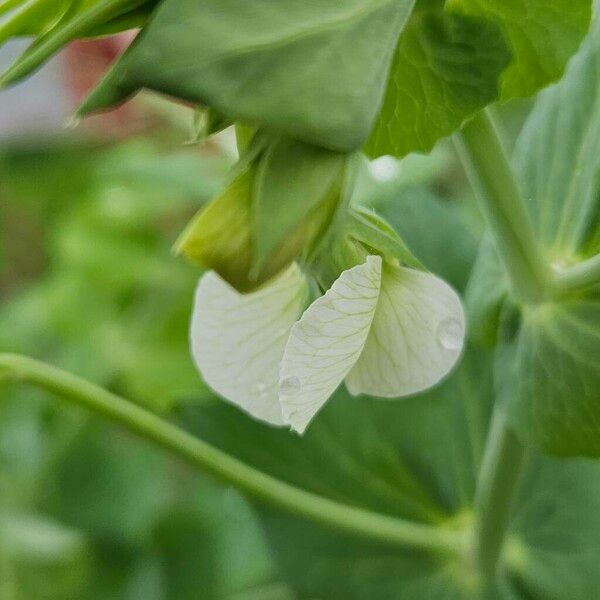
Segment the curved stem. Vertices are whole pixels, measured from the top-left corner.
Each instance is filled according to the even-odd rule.
[[[487,582],[492,581],[497,571],[505,539],[513,501],[518,489],[519,479],[525,463],[525,447],[515,434],[508,427],[504,406],[497,405],[494,412],[479,477],[475,500],[475,546],[476,560],[480,571]]]
[[[596,285],[600,285],[600,254],[579,263],[557,271],[554,278],[552,288],[553,294],[559,296],[585,289]]]
[[[234,486],[251,497],[299,516],[358,535],[415,549],[446,553],[459,553],[463,551],[464,538],[461,532],[446,530],[397,518],[342,504],[292,486],[251,467],[193,436],[153,414],[93,384],[50,365],[20,355],[0,354],[0,379],[19,380],[35,384],[126,427],[137,434],[178,455],[194,466]]]
[[[494,236],[497,248],[509,278],[513,294],[518,299],[525,302],[535,302],[543,297],[548,277],[548,267],[540,250],[518,186],[511,168],[498,131],[488,110],[483,110],[463,127],[462,131],[456,138],[458,151],[470,181],[475,190],[482,210]]]

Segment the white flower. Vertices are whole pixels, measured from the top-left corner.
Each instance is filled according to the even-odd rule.
[[[316,300],[301,314],[307,295],[307,284],[299,268],[294,265],[259,290],[248,294],[239,294],[212,271],[203,276],[197,289],[191,327],[191,344],[193,357],[206,382],[219,394],[257,418],[275,425],[289,425],[300,434],[343,380],[351,393],[391,398],[413,394],[433,386],[450,371],[461,354],[465,331],[465,318],[459,297],[446,283],[431,274],[409,268],[384,264],[379,256],[369,256],[364,263],[343,272],[326,294]]]

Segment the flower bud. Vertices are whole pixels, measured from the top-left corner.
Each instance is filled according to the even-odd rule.
[[[306,259],[313,255],[333,224],[335,215],[345,204],[346,181],[350,156],[287,138],[270,136],[258,132],[246,149],[234,171],[234,175],[224,191],[200,210],[178,240],[176,249],[197,265],[214,270],[237,290],[243,292],[251,291],[276,275],[292,262]]]

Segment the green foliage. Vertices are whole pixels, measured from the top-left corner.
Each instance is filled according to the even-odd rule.
[[[550,3],[539,0],[520,0],[508,4],[494,0],[420,0],[413,11],[413,0],[360,2],[353,0],[319,2],[318,6],[297,1],[248,3],[237,1],[198,3],[191,0],[88,0],[82,4],[65,1],[58,5],[39,0],[19,4],[0,30],[0,40],[33,32],[39,38],[0,80],[7,84],[28,74],[62,46],[74,38],[115,31],[133,25],[144,25],[140,35],[79,110],[81,115],[118,104],[145,87],[211,109],[223,122],[241,121],[332,150],[350,152],[363,145],[370,156],[430,150],[438,139],[449,134],[480,109],[494,101],[529,95],[558,78],[588,29],[591,13],[591,0],[555,0]]]
[[[219,179],[203,182],[204,176],[194,160],[184,154],[162,157],[149,145],[133,144],[109,151],[98,150],[90,155],[90,161],[82,160],[80,175],[74,170],[69,181],[64,180],[64,162],[56,158],[47,162],[45,176],[42,171],[35,182],[23,177],[43,159],[35,154],[7,157],[4,183],[5,194],[14,193],[15,202],[4,207],[4,219],[16,219],[21,214],[20,203],[37,201],[53,227],[47,238],[47,251],[52,270],[5,307],[0,315],[0,344],[4,350],[39,353],[63,342],[55,361],[84,373],[100,383],[119,382],[129,394],[160,409],[168,407],[175,397],[203,393],[187,351],[186,336],[189,304],[197,274],[170,255],[169,246],[176,234],[178,225],[219,185]],[[55,187],[56,167],[63,180],[60,187]],[[23,259],[11,255],[10,261],[25,260],[28,249],[23,247]],[[169,206],[162,201],[165,188],[171,198]],[[67,150],[65,159],[72,160],[73,154]],[[143,378],[139,367],[142,363],[146,368]],[[160,230],[161,222],[167,228],[166,235]],[[45,179],[48,185],[46,194],[42,186]],[[73,205],[66,201],[71,193]],[[177,188],[171,184],[178,178]]]
[[[412,151],[429,151],[440,137],[447,135],[459,127],[465,118],[497,99],[499,94],[498,78],[510,60],[510,52],[497,26],[485,20],[443,12],[439,6],[426,10],[417,11],[399,40],[383,104],[373,131],[365,147],[367,154],[377,156],[388,154],[403,156]]]
[[[374,2],[367,4],[358,0],[329,0],[319,3],[317,11],[314,4],[290,0],[285,2],[255,1],[250,4],[235,0],[199,3],[192,0],[164,0],[139,38],[80,109],[82,114],[118,103],[141,88],[148,88],[196,103],[208,105],[229,117],[269,128],[304,141],[341,151],[352,151],[361,146],[371,129],[384,89],[396,41],[412,9],[412,0]]]
[[[213,397],[199,380],[188,356],[187,332],[189,305],[198,274],[169,255],[169,246],[188,216],[220,187],[230,160],[190,149],[167,153],[156,142],[140,139],[116,146],[89,146],[78,143],[5,150],[0,154],[3,263],[1,267],[0,348],[40,355],[164,413],[176,402],[212,402]],[[133,598],[179,600],[197,597],[219,600],[242,597],[247,591],[283,600],[289,592],[279,579],[253,512],[237,493],[214,486],[153,448],[82,413],[57,408],[44,393],[0,384],[0,597],[15,600],[129,600]],[[31,263],[32,254],[44,254],[44,261]]]
[[[507,3],[502,0],[448,0],[448,7],[468,15],[486,18],[497,24],[508,41],[512,52],[512,61],[502,75],[500,99],[505,101],[511,98],[530,95],[560,77],[569,58],[577,49],[588,30],[591,18],[592,4],[589,0],[516,0]]]
[[[489,246],[482,254],[480,268],[474,272],[470,293],[476,328],[487,327],[487,340],[495,341],[491,330],[504,312],[500,329],[496,376],[500,390],[512,407],[514,425],[526,439],[532,438],[546,450],[554,454],[600,456],[600,427],[598,423],[598,404],[600,397],[599,341],[595,330],[600,318],[600,298],[597,288],[535,306],[499,308],[506,293],[506,284],[493,251]],[[600,59],[599,26],[597,21],[594,30],[570,65],[564,80],[541,94],[519,138],[514,159],[535,229],[541,240],[548,259],[557,270],[600,252],[598,183],[600,124],[598,63]]]
[[[379,1],[268,2],[163,0],[130,48],[84,105],[82,113],[113,106],[145,87],[200,105],[196,127],[202,139],[236,122],[241,159],[223,186],[227,161],[192,148],[167,155],[158,145],[143,141],[120,146],[2,153],[2,223],[24,223],[25,235],[6,226],[0,287],[8,300],[0,310],[0,350],[40,355],[163,414],[168,412],[203,439],[291,488],[222,456],[235,474],[220,476],[291,512],[248,503],[234,492],[211,485],[159,451],[79,413],[55,411],[44,394],[2,385],[0,411],[0,595],[25,600],[106,599],[269,598],[589,600],[600,586],[600,464],[584,459],[559,460],[546,455],[600,457],[600,285],[567,291],[558,284],[567,267],[600,253],[600,20],[570,64],[563,81],[541,93],[517,141],[513,164],[551,274],[542,296],[518,296],[509,257],[538,256],[525,219],[516,224],[502,210],[502,186],[521,205],[509,168],[495,168],[490,157],[503,158],[499,143],[477,166],[493,183],[487,207],[494,239],[485,235],[465,202],[460,178],[432,176],[441,165],[451,171],[452,155],[388,162],[393,174],[377,177],[377,162],[358,175],[358,191],[350,203],[362,143],[371,156],[428,150],[488,104],[530,94],[558,78],[586,31],[590,17],[590,0],[463,0]],[[472,334],[458,370],[434,389],[394,403],[337,392],[303,438],[262,425],[216,399],[198,377],[188,355],[188,316],[198,272],[168,254],[177,231],[200,208],[177,245],[197,265],[214,269],[242,292],[256,288],[294,261],[322,260],[310,274],[322,285],[356,247],[408,264],[427,267],[467,294]],[[39,38],[3,79],[5,83],[24,76],[69,40],[145,22],[155,4],[141,0],[3,1],[0,40],[33,33]],[[490,469],[489,421],[494,408],[504,409],[529,451],[510,519],[496,514],[499,531],[509,522],[496,573],[486,579],[480,535],[486,514],[481,498]],[[363,521],[391,518],[423,531],[455,533],[465,549],[410,550],[362,528],[363,535],[332,532],[324,523],[343,525],[344,505],[333,519],[311,494],[368,512]],[[192,459],[206,447],[190,439],[185,451],[171,442],[167,426],[161,443]],[[246,482],[254,476],[265,485],[258,491]],[[421,309],[399,301],[398,311]]]
[[[480,464],[493,395],[486,355],[479,350],[468,352],[459,371],[435,391],[395,403],[367,398],[353,398],[339,391],[302,439],[250,421],[233,408],[218,404],[201,410],[189,409],[185,419],[201,437],[269,473],[305,489],[354,505],[447,528],[463,528],[473,517],[472,502],[477,471]],[[600,582],[594,566],[600,530],[597,495],[600,485],[600,469],[595,463],[579,462],[564,463],[533,457],[516,507],[514,527],[510,530],[502,576],[490,598],[529,598],[536,599],[559,598],[588,599]],[[468,557],[444,557],[387,546],[336,533],[318,525],[260,507],[260,511],[276,557],[288,582],[301,597],[341,597],[361,600],[374,597],[400,599],[445,598],[480,598],[480,583]]]
[[[116,32],[143,24],[156,0],[61,0],[57,2],[53,0],[18,0],[14,2],[9,1],[0,6],[0,15],[8,10],[8,15],[0,25],[0,46],[9,38],[19,36],[36,35],[36,39],[16,61],[0,76],[0,86],[12,83],[30,74],[55,53],[74,39]]]

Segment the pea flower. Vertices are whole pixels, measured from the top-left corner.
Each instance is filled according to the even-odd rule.
[[[307,281],[295,263],[260,289],[241,295],[214,272],[208,272],[201,278],[196,292],[191,328],[191,349],[196,365],[207,383],[213,390],[254,417],[274,425],[288,425],[300,434],[343,380],[352,395],[365,394],[387,398],[410,395],[431,387],[449,373],[461,354],[465,332],[465,318],[459,297],[444,281],[427,272],[390,263],[377,255],[368,255],[363,263],[343,271],[328,291],[304,310],[308,295]]]

